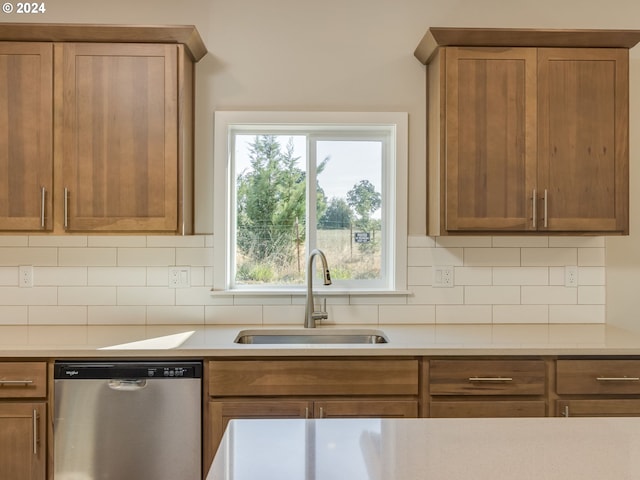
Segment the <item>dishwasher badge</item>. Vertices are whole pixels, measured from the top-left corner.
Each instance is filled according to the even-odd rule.
[[[79,374],[80,373],[76,370],[66,370],[64,374],[70,377],[73,377]]]

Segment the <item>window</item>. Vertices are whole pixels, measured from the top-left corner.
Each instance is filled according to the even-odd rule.
[[[307,255],[314,248],[320,248],[326,255],[333,280],[331,291],[393,291],[406,288],[406,252],[407,116],[403,113],[228,112],[216,112],[215,127],[214,289],[238,292],[302,290],[305,284]]]

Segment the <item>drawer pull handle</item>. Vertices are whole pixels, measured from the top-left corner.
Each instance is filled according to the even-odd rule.
[[[0,386],[5,385],[26,385],[33,384],[33,380],[0,380]]]
[[[597,377],[597,381],[608,382],[625,382],[636,381],[640,381],[640,377],[629,377],[623,376],[625,377]]]
[[[468,381],[473,382],[509,382],[513,380],[513,378],[509,377],[480,377],[474,376],[476,377],[469,377]]]

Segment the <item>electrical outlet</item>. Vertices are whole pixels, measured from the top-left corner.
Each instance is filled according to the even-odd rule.
[[[190,287],[190,267],[186,266],[177,266],[175,267],[169,267],[168,277],[169,283],[169,288],[186,288]]]
[[[578,287],[578,266],[565,266],[565,287]]]
[[[432,286],[440,288],[450,288],[454,286],[454,266],[433,266],[432,269],[433,275],[433,279]]]
[[[29,265],[20,265],[19,268],[19,286],[25,288],[29,288],[33,287],[33,266]]]

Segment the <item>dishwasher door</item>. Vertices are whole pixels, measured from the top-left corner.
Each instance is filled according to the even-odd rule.
[[[54,371],[54,480],[201,480],[201,446],[202,364],[198,362],[159,363],[155,362],[67,363],[57,362]]]

